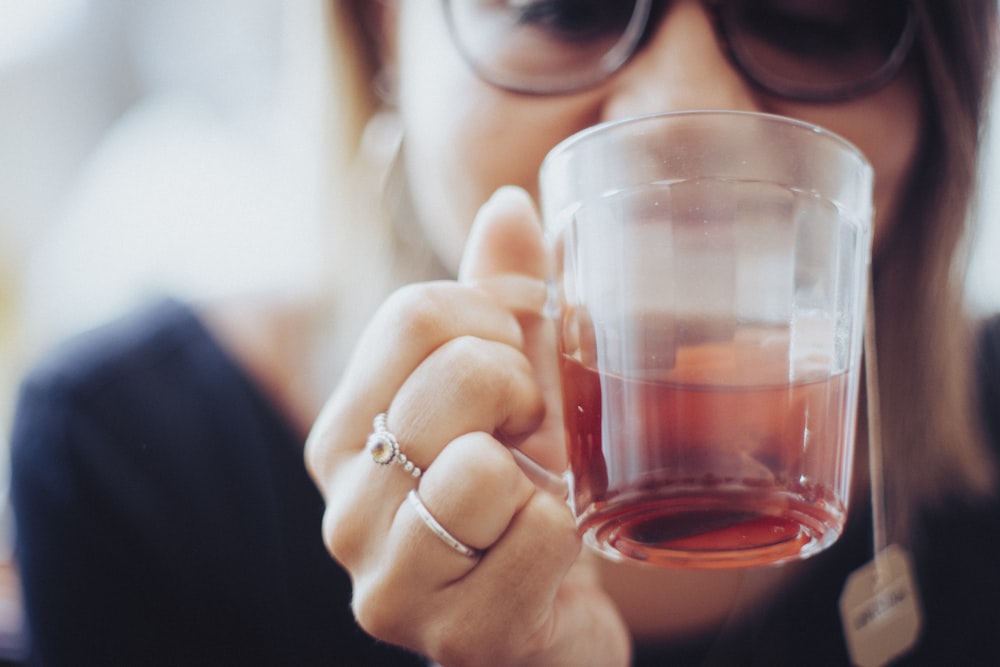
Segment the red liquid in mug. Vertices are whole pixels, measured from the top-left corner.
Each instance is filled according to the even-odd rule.
[[[653,379],[634,380],[597,372],[566,355],[561,362],[568,451],[573,479],[573,505],[586,540],[610,556],[660,565],[709,568],[751,566],[799,558],[826,548],[839,536],[843,526],[853,433],[853,412],[848,412],[849,374],[825,375],[797,382],[698,382],[705,355],[731,359],[734,343],[691,348],[690,355],[680,351],[674,367]],[[766,355],[748,354],[751,364],[736,364],[744,378],[768,378],[757,366],[770,363]]]

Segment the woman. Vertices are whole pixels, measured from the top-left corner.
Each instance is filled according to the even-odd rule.
[[[835,547],[795,567],[726,572],[652,571],[612,565],[582,551],[567,507],[515,450],[555,470],[563,460],[540,311],[546,260],[530,198],[541,159],[560,139],[597,122],[655,111],[717,107],[771,112],[814,122],[847,137],[866,153],[876,170],[875,286],[891,538],[913,551],[925,613],[924,631],[905,659],[914,664],[994,664],[999,522],[995,477],[998,335],[995,325],[975,349],[959,301],[962,242],[996,18],[994,2],[890,2],[869,13],[864,2],[809,3],[804,9],[773,2],[654,2],[638,39],[611,71],[598,67],[617,28],[643,19],[644,2],[366,2],[331,3],[333,38],[344,80],[336,92],[359,106],[343,119],[346,136],[376,136],[376,105],[398,116],[405,147],[387,182],[400,185],[384,230],[360,203],[339,217],[333,238],[345,252],[337,268],[352,281],[364,267],[367,288],[333,304],[333,321],[292,309],[218,306],[198,311],[173,303],[75,343],[26,382],[14,435],[13,490],[33,652],[41,664],[167,664],[420,664],[424,656],[444,664],[848,664],[836,603],[848,575],[871,556],[863,455],[851,524]],[[365,446],[379,412],[375,441],[397,440],[412,468],[377,466]],[[307,381],[320,367],[337,385],[317,419],[321,396]],[[762,64],[734,46],[756,38],[776,57]],[[854,71],[843,60],[874,44],[877,62]],[[375,180],[365,169],[346,191],[357,192]],[[305,457],[318,497],[301,463],[301,442],[311,429]],[[518,40],[541,35],[523,59]],[[353,346],[345,368],[327,360]]]

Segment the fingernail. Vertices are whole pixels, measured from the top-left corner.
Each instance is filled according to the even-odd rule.
[[[534,204],[530,196],[526,190],[518,186],[510,185],[505,185],[496,190],[488,202],[491,207],[504,208],[527,207],[533,209]]]

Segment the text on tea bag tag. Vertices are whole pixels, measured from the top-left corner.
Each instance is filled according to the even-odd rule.
[[[845,637],[852,662],[859,667],[880,667],[906,652],[916,644],[922,627],[922,616],[908,554],[899,545],[891,545],[876,556],[875,560],[854,572],[848,579],[840,599],[840,610]]]

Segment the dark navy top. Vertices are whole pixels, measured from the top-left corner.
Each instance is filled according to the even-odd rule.
[[[242,369],[231,360],[188,307],[171,301],[73,341],[31,375],[23,387],[12,438],[12,497],[17,523],[16,541],[31,641],[32,665],[422,665],[424,661],[372,640],[356,626],[350,607],[350,580],[325,550],[321,537],[322,498],[303,467],[302,439]]]
[[[369,638],[357,627],[350,609],[350,579],[325,550],[320,535],[323,501],[304,469],[301,438],[265,394],[230,357],[186,305],[170,300],[67,343],[31,374],[23,386],[12,436],[12,498],[17,524],[16,538],[34,665],[423,665],[422,659]],[[993,501],[972,506],[955,503],[926,516],[915,549],[927,626],[918,649],[900,665],[1000,665],[1000,506]],[[790,597],[728,636],[700,645],[638,652],[636,665],[848,665],[836,604],[847,574],[870,558],[870,517],[859,507],[840,542],[823,554],[822,576],[800,583]],[[994,444],[1000,441],[1000,320],[994,320],[984,336],[980,368],[984,412]]]

